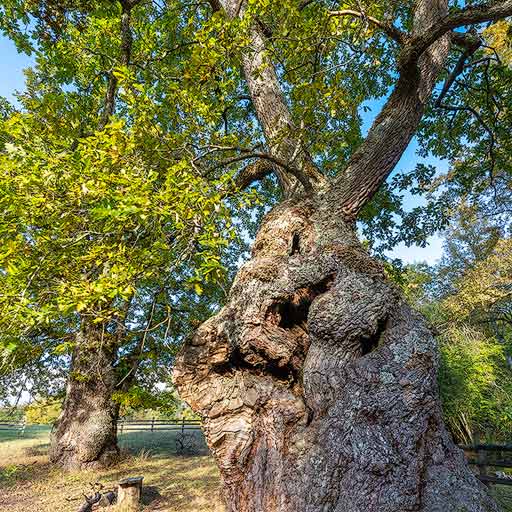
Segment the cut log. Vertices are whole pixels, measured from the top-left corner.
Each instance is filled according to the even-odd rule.
[[[143,476],[138,477],[134,477],[121,480],[118,485],[117,501],[118,507],[122,510],[136,510],[138,509],[142,491],[142,486]]]

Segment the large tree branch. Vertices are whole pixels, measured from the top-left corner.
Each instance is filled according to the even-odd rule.
[[[242,190],[248,187],[254,183],[261,180],[270,174],[275,171],[274,166],[269,160],[259,160],[248,165],[241,170],[235,178],[235,184],[238,189]]]
[[[371,199],[394,168],[416,132],[426,106],[447,57],[452,37],[450,31],[461,26],[495,20],[512,15],[512,0],[488,3],[478,6],[471,6],[454,13],[447,13],[447,0],[416,0],[412,33],[403,45],[399,59],[399,78],[396,86],[381,112],[371,127],[366,139],[350,160],[345,171],[337,180],[329,194],[333,208],[340,214],[350,219],[355,219],[362,207]],[[454,39],[465,46],[468,56],[477,47],[464,35]]]
[[[243,169],[235,180],[237,184],[238,188],[244,188],[253,182],[262,179],[271,172],[276,172],[276,169],[281,169],[298,180],[302,185],[305,191],[309,193],[313,191],[312,186],[307,176],[303,170],[271,154],[259,151],[254,151],[238,148],[242,154],[222,161],[217,164],[206,172],[207,176],[213,170],[230,165],[234,163],[257,158],[259,160]],[[227,149],[237,149],[235,148],[219,148],[220,151]]]
[[[253,158],[257,158],[265,160],[273,164],[273,171],[276,167],[284,170],[290,175],[295,177],[302,185],[305,191],[309,193],[313,191],[312,185],[304,171],[301,168],[291,165],[277,157],[270,154],[258,152],[250,153],[233,158],[223,164],[226,165],[236,162]]]
[[[407,43],[402,51],[399,61],[399,65],[401,69],[407,69],[416,64],[420,56],[434,43],[450,31],[460,27],[502,19],[512,15],[512,0],[507,0],[503,1],[495,1],[473,6],[469,6],[462,10],[448,14],[431,23],[423,30],[419,33],[414,35]]]
[[[321,188],[325,183],[325,179],[322,174],[314,164],[310,156],[304,148],[283,95],[275,69],[268,56],[265,37],[259,24],[254,20],[249,30],[249,42],[242,55],[242,65],[252,102],[266,139],[270,155],[282,163],[274,167],[285,197],[294,193],[297,189],[297,179],[307,191],[311,191],[315,188]],[[246,6],[244,1],[236,0],[209,0],[214,10],[223,9],[229,18],[241,17],[245,15]],[[292,173],[290,169],[297,171]]]
[[[329,193],[328,199],[331,203],[334,211],[349,219],[354,219],[363,206],[371,199],[394,168],[416,132],[428,100],[439,75],[443,68],[450,46],[449,37],[443,37],[430,47],[418,61],[414,73],[402,71],[395,87],[380,113],[375,120],[365,140],[351,158],[344,173],[339,176]],[[447,0],[418,0],[416,4],[413,23],[413,34],[421,33],[445,15],[447,10]]]

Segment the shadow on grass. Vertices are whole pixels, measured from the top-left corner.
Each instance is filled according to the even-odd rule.
[[[51,429],[51,427],[47,425],[27,425],[23,433],[13,430],[0,430],[0,443],[7,442],[23,441],[24,440],[28,441],[33,440],[40,439],[44,441],[48,441],[49,436]]]
[[[188,440],[184,450],[181,449],[183,439],[180,431],[168,431],[155,429],[155,431],[145,430],[140,430],[118,433],[118,443],[121,449],[134,454],[140,453],[142,451],[147,451],[155,455],[208,455],[209,451],[207,447],[202,430],[189,430],[184,433]]]
[[[161,498],[162,497],[159,491],[159,488],[154,486],[144,486],[142,490],[142,495],[141,500],[143,505],[148,505],[154,501]]]

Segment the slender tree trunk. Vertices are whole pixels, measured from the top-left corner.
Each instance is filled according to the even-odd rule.
[[[66,396],[61,415],[52,432],[49,460],[67,469],[78,469],[94,467],[108,466],[116,460],[119,454],[117,443],[117,422],[119,414],[119,407],[113,400],[113,394],[118,384],[115,363],[119,333],[112,342],[107,342],[103,334],[101,325],[87,325],[77,336],[76,345],[72,360],[72,366],[67,385]],[[120,45],[119,66],[130,66],[133,38],[131,23],[132,10],[141,0],[118,0],[121,6],[120,29]],[[103,109],[97,129],[104,129],[114,113],[118,83],[112,69],[109,74]],[[135,377],[136,364],[133,369],[123,380],[123,390],[127,389]]]
[[[116,461],[119,451],[117,444],[117,423],[119,407],[112,399],[116,383],[116,373],[113,366],[115,359],[115,348],[105,341],[100,325],[84,327],[77,336],[76,345],[72,360],[72,368],[69,376],[63,410],[52,432],[50,450],[50,461],[68,470],[74,470],[107,466]]]
[[[241,268],[231,290],[229,301],[219,314],[204,323],[180,353],[174,379],[183,398],[204,417],[206,438],[220,468],[229,512],[402,512],[409,511],[478,512],[499,510],[467,466],[462,451],[457,448],[443,425],[436,378],[438,359],[436,345],[422,318],[407,305],[400,292],[385,278],[382,267],[361,248],[351,225],[329,213],[333,210],[320,199],[297,198],[286,201],[267,215],[256,239],[252,259]]]

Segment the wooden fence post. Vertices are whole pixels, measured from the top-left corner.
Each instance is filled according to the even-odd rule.
[[[477,460],[478,464],[477,464],[480,476],[487,476],[487,454],[485,450],[483,450],[479,449],[478,451],[477,449]],[[490,487],[490,483],[485,481],[484,480],[484,484],[489,487]]]
[[[155,431],[154,430],[154,426],[155,418],[153,417],[151,421],[151,432]]]
[[[185,420],[186,419],[182,418],[182,434],[184,434],[185,430]]]
[[[19,428],[18,432],[18,436],[23,436],[25,432],[26,424],[26,419],[27,418],[23,417],[22,422]]]

